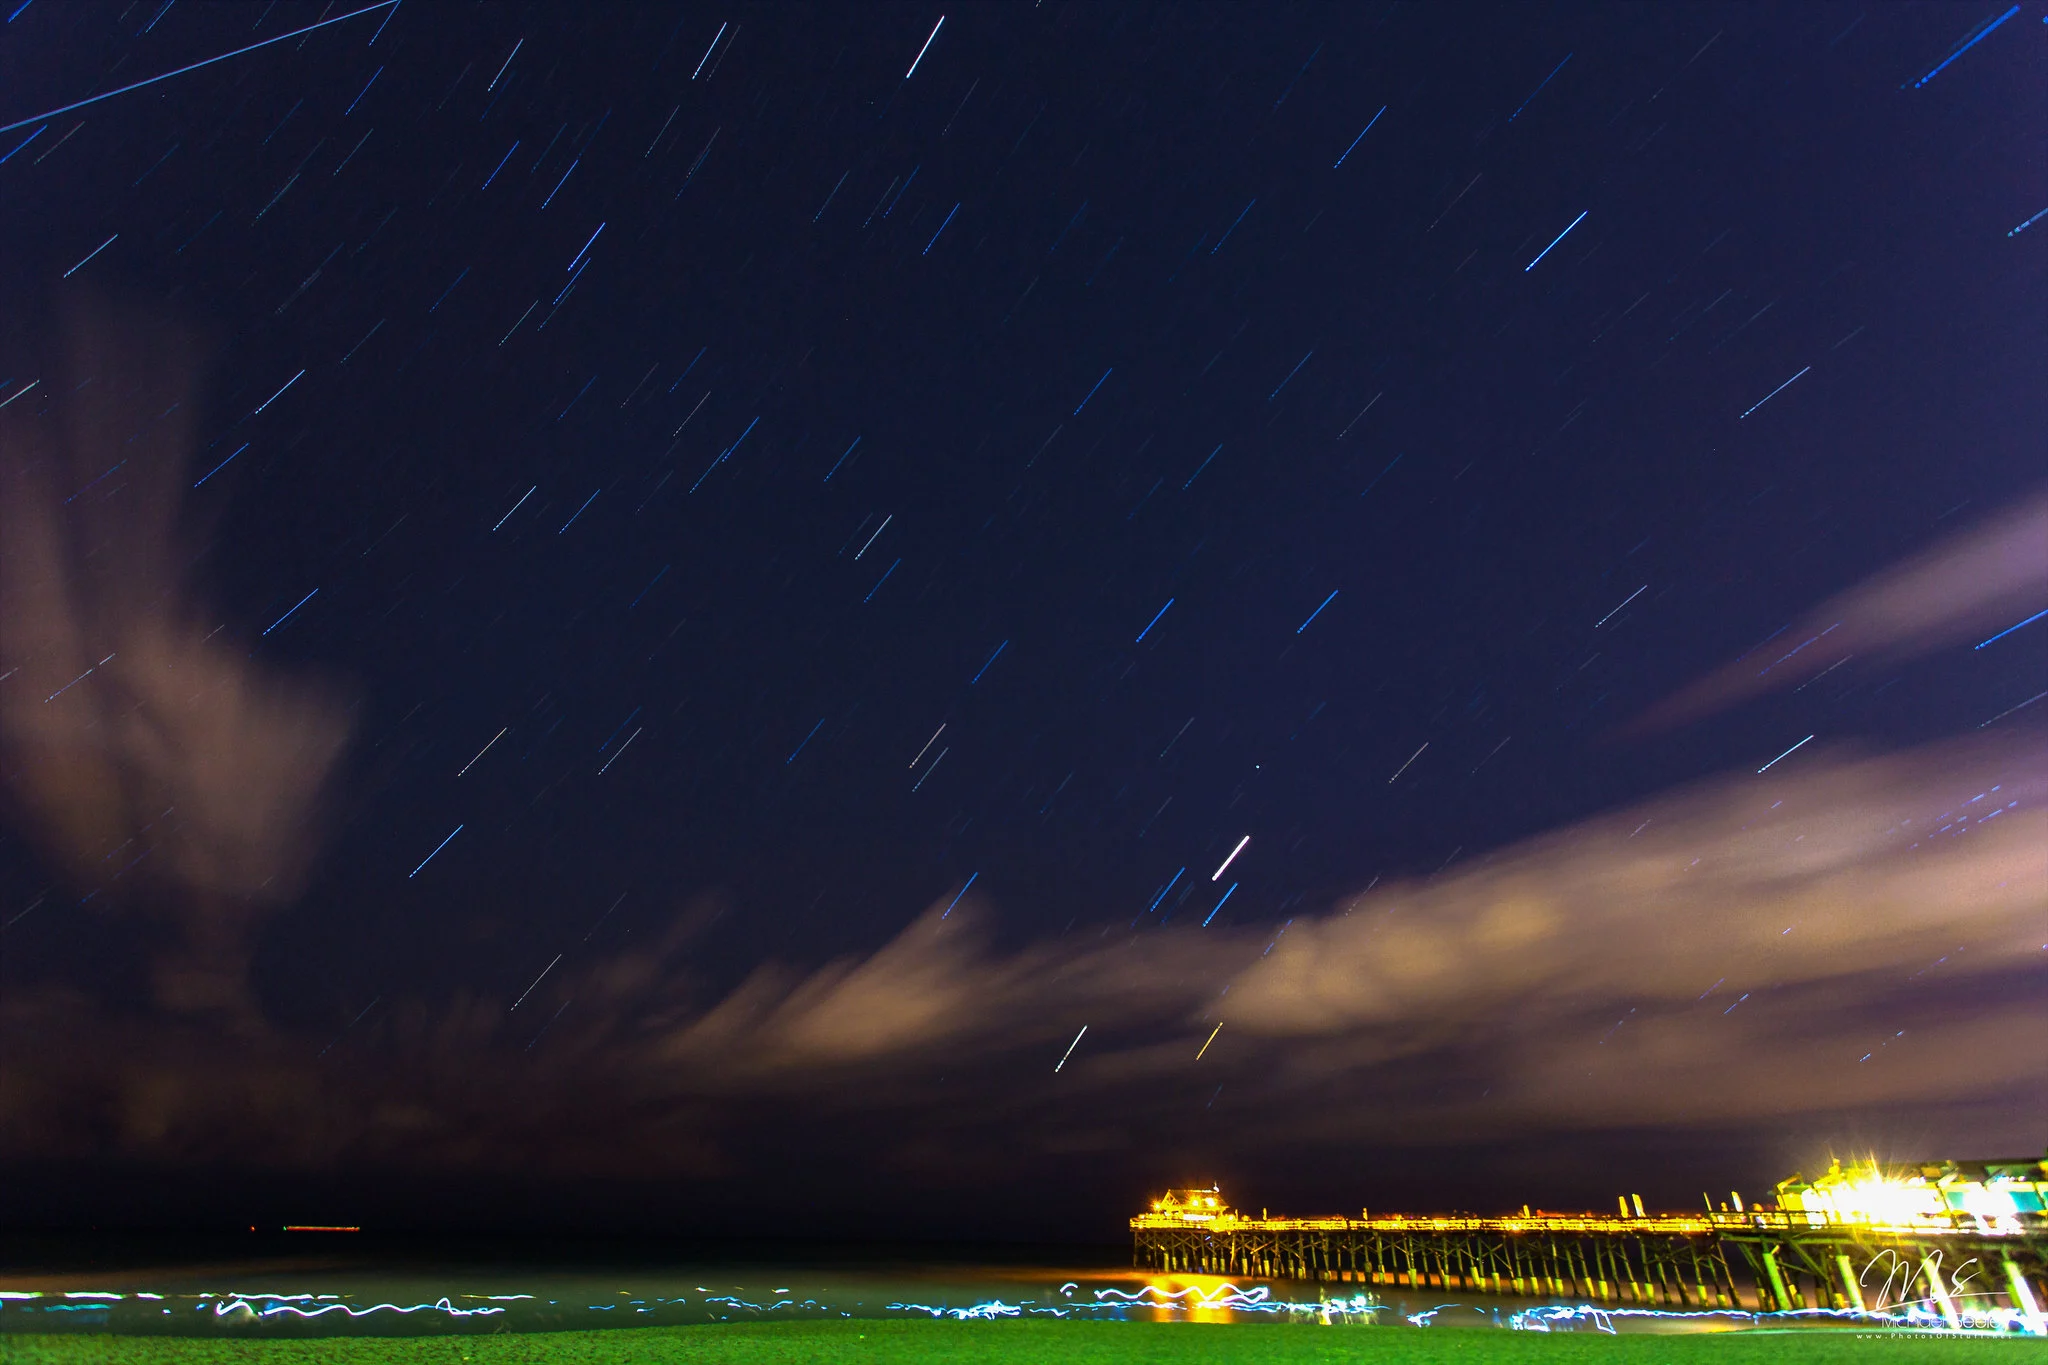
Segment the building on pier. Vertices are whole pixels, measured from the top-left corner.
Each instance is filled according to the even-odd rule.
[[[1805,1212],[1838,1222],[1946,1226],[1961,1218],[1986,1227],[2020,1228],[2030,1215],[2037,1219],[2048,1210],[2048,1159],[1887,1164],[1868,1159],[1845,1168],[1837,1159],[1825,1174],[1810,1181],[1797,1174],[1777,1184],[1777,1206],[1789,1212]]]
[[[1969,1307],[2011,1309],[2035,1334],[2048,1334],[2040,1307],[2048,1289],[2048,1159],[1841,1166],[1810,1181],[1797,1174],[1777,1185],[1774,1200],[1748,1207],[1738,1194],[1699,1213],[1645,1213],[1640,1197],[1620,1196],[1616,1214],[1531,1211],[1499,1217],[1389,1214],[1295,1218],[1240,1214],[1217,1188],[1169,1190],[1131,1221],[1136,1265],[1159,1272],[1278,1277],[1690,1309],[1794,1310],[1804,1308],[1880,1311],[1917,1303],[1954,1326]]]

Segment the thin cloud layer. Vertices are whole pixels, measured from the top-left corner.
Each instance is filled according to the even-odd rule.
[[[1817,1108],[2009,1088],[2018,1069],[2048,1075],[2048,1065],[2003,1055],[1982,1065],[1912,1066],[1898,1059],[1953,1047],[1978,1058],[1984,1038],[2042,1017],[2038,1003],[1999,996],[1998,981],[2041,978],[2048,927],[2048,753],[1956,744],[1881,759],[1816,755],[1794,774],[1726,778],[1510,848],[1459,875],[1377,888],[1322,915],[1228,935],[1191,929],[1003,957],[978,953],[930,915],[872,957],[776,984],[764,972],[673,1039],[728,1082],[770,1084],[856,1065],[1062,1043],[1076,1020],[1091,1022],[1095,1043],[1070,1066],[1076,1084],[1193,1074],[1195,1044],[1219,1020],[1230,1033],[1215,1058],[1256,1059],[1319,1089],[1346,1078],[1369,1089],[1375,1070],[1424,1056],[1455,1074],[1478,1074],[1511,1055],[1503,1072],[1552,1078],[1529,1092],[1571,1099],[1541,1106],[1549,1123],[1663,1121],[1690,1114]],[[1889,1045],[1884,1012],[1963,979],[1981,984],[1975,1003],[1954,1001],[1911,1045]],[[1566,1084],[1585,1061],[1631,1057],[1631,1083]],[[1795,1059],[1776,1080],[1758,1049]],[[1159,1031],[1181,1033],[1183,1043],[1155,1044]]]
[[[2048,606],[2048,495],[2041,495],[1993,517],[1831,599],[1748,654],[1681,690],[1624,728],[1627,734],[1663,729],[1730,707],[1754,696],[1797,685],[1853,657],[1911,657],[1988,635]]]
[[[136,902],[178,920],[186,948],[159,966],[164,997],[197,1006],[237,1003],[248,926],[260,907],[295,896],[316,843],[309,824],[348,732],[341,706],[323,690],[252,662],[209,625],[186,573],[193,551],[178,531],[188,478],[197,369],[192,338],[85,306],[72,315],[64,370],[8,409],[0,426],[0,718],[0,750],[17,811],[83,887],[150,887]]]
[[[2047,749],[1948,745],[1878,759],[1816,754],[1799,772],[1725,778],[1506,849],[1460,875],[1379,887],[1316,916],[1226,933],[1178,929],[1134,939],[1120,924],[1009,954],[990,949],[974,924],[990,907],[932,908],[876,953],[804,972],[768,964],[724,996],[707,998],[690,970],[690,931],[649,952],[564,963],[527,1003],[394,1001],[338,1043],[268,1031],[227,1041],[193,1021],[164,1028],[56,992],[6,1003],[9,1024],[69,1040],[0,1077],[12,1157],[97,1151],[136,1160],[245,1159],[263,1165],[396,1164],[423,1169],[743,1176],[758,1162],[746,1125],[773,1112],[799,1149],[859,1130],[943,1138],[949,1164],[970,1167],[1141,1140],[1230,1087],[1209,1131],[1238,1141],[1401,1142],[1423,1127],[1445,1143],[1542,1130],[1703,1126],[1819,1115],[1964,1113],[2016,1132],[2040,1121],[2048,1058],[2018,1042],[2048,1030]],[[1083,1022],[1086,1038],[1058,1075],[1052,1068]]]
[[[1810,764],[1781,780],[1736,776],[1505,850],[1462,876],[1373,894],[1333,917],[1298,924],[1240,985],[1231,1010],[1243,1026],[1279,1037],[1476,1014],[1498,1001],[1558,1005],[1599,998],[1671,1001],[1832,980],[1931,959],[1963,936],[1975,943],[1967,971],[1989,970],[2036,954],[2048,884],[2048,818],[2042,803],[2048,773],[2038,752],[2019,757],[1991,748]]]

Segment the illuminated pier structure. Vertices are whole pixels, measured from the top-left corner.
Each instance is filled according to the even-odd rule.
[[[1524,1211],[1503,1217],[1361,1214],[1357,1217],[1251,1217],[1231,1209],[1218,1190],[1172,1189],[1131,1221],[1136,1265],[1160,1272],[1276,1277],[1534,1297],[1567,1297],[1647,1307],[1778,1310],[1810,1308],[1878,1311],[1916,1303],[1955,1326],[1967,1308],[2009,1308],[2037,1335],[2048,1331],[2041,1309],[2048,1287],[2048,1158],[2038,1160],[1835,1166],[1810,1182],[1797,1175],[1777,1184],[1774,1201],[1747,1208],[1738,1194],[1698,1214],[1645,1214],[1640,1198],[1620,1197],[1618,1214]]]

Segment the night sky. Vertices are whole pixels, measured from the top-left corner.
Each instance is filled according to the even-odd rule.
[[[2048,949],[2048,620],[2046,501],[2048,25],[2039,6],[1338,6],[625,7],[30,5],[1,27],[0,320],[0,777],[0,1219],[44,1222],[732,1228],[830,1206],[837,1231],[1115,1239],[1140,1198],[1190,1180],[1277,1210],[1607,1205],[1624,1188],[1676,1207],[1841,1155],[2024,1155],[2047,1139]]]

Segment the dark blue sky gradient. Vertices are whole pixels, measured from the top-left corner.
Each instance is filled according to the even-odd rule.
[[[706,896],[720,908],[691,958],[709,1000],[770,958],[805,967],[876,948],[972,876],[1005,948],[1200,920],[1234,881],[1219,929],[1317,913],[1376,878],[1428,877],[1508,843],[1774,754],[1813,731],[1883,750],[1959,733],[2038,689],[2039,648],[1868,666],[1650,738],[1614,743],[1614,728],[1850,585],[2016,499],[2040,479],[2043,224],[2008,235],[2047,201],[2039,153],[2044,24],[2030,8],[1914,89],[1996,7],[1085,6],[950,10],[910,80],[932,8],[404,8],[343,23],[60,117],[0,168],[8,294],[22,356],[81,288],[200,330],[209,362],[191,479],[246,447],[187,499],[213,622],[261,662],[343,688],[354,728],[308,891],[260,924],[251,980],[274,1028],[320,1042],[377,999],[512,1001],[556,955],[624,951]],[[6,121],[316,20],[313,6],[254,9],[74,9],[44,0],[0,30]],[[26,919],[3,941],[0,981],[93,983],[137,970],[128,920],[90,907]],[[64,880],[18,829],[0,847],[0,898],[16,912]]]

